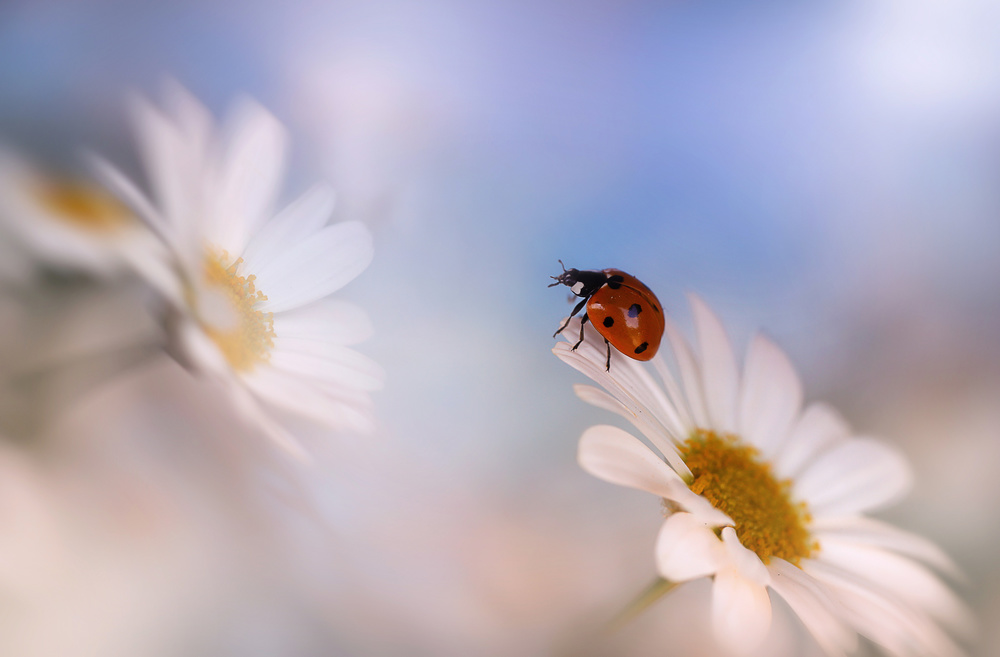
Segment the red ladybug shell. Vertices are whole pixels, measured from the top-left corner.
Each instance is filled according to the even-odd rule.
[[[649,288],[636,278],[620,270],[606,269],[602,272],[608,276],[607,282],[593,293],[587,302],[587,315],[594,327],[621,353],[631,358],[642,361],[651,360],[658,351],[665,328],[665,320],[659,300]]]

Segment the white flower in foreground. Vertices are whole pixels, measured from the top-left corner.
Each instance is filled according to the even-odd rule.
[[[222,137],[205,109],[183,90],[173,86],[168,93],[168,109],[162,112],[143,101],[136,101],[134,112],[140,154],[151,191],[150,198],[109,165],[97,163],[104,178],[149,224],[170,250],[168,274],[153,281],[174,305],[176,355],[190,368],[213,373],[227,383],[235,401],[288,448],[298,452],[297,442],[272,418],[285,414],[306,418],[332,428],[365,431],[373,427],[369,392],[381,387],[381,368],[347,346],[366,339],[372,331],[366,314],[355,305],[328,297],[365,270],[372,257],[372,239],[365,225],[355,221],[326,225],[335,204],[331,189],[316,186],[277,214],[272,209],[285,168],[286,135],[278,120],[256,103],[245,100],[233,110]]]
[[[81,271],[97,275],[108,275],[118,271],[140,254],[145,257],[156,246],[148,230],[129,208],[96,183],[45,173],[10,150],[0,150],[0,229],[5,251],[4,256],[5,268],[25,270],[38,263],[58,269]],[[19,257],[20,267],[10,267],[10,256]]]
[[[661,454],[627,432],[609,425],[589,428],[579,440],[579,462],[586,471],[607,481],[651,492],[663,498],[665,520],[656,544],[656,564],[662,579],[679,583],[710,576],[714,580],[711,613],[717,641],[733,653],[751,654],[767,636],[771,621],[771,594],[781,595],[826,653],[839,656],[854,650],[859,632],[893,655],[959,655],[963,653],[944,628],[963,636],[972,632],[969,609],[928,567],[956,575],[952,562],[930,541],[862,515],[900,499],[912,482],[905,458],[885,443],[855,435],[831,407],[814,403],[802,408],[802,384],[785,354],[764,336],[751,341],[741,376],[731,345],[718,319],[699,298],[691,297],[700,351],[696,355],[668,317],[666,333],[680,375],[677,379],[660,354],[651,362],[661,381],[657,382],[643,364],[615,353],[606,372],[603,340],[593,330],[575,352],[569,342],[556,344],[554,354],[604,387],[576,386],[576,392],[583,400],[626,417]]]

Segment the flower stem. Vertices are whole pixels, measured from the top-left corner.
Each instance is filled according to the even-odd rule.
[[[616,631],[634,619],[653,604],[673,589],[677,583],[659,577],[623,610],[609,621],[605,630],[610,633]]]

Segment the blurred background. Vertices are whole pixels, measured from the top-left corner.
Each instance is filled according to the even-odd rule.
[[[575,465],[576,439],[588,425],[615,421],[575,398],[571,386],[583,378],[551,356],[552,333],[570,309],[565,289],[546,288],[561,259],[571,268],[622,268],[647,282],[682,326],[691,327],[685,292],[699,292],[720,315],[740,348],[760,328],[789,352],[804,381],[807,399],[834,403],[857,430],[897,444],[915,464],[917,486],[904,503],[879,515],[942,544],[969,576],[959,590],[977,612],[983,632],[971,655],[1000,651],[1000,515],[1000,4],[992,0],[850,0],[802,2],[351,2],[7,0],[0,5],[0,141],[39,162],[72,170],[87,147],[134,172],[138,164],[124,119],[131,93],[157,97],[165,80],[177,79],[219,116],[241,94],[260,100],[290,128],[293,161],[285,201],[322,178],[338,189],[337,219],[363,219],[375,234],[376,260],[340,294],[369,310],[377,335],[359,348],[386,368],[386,388],[375,396],[381,428],[374,437],[308,435],[317,463],[307,469],[269,457],[259,438],[241,435],[219,399],[170,360],[121,345],[143,344],[142,295],[126,282],[112,288],[75,281],[49,281],[46,295],[6,291],[0,307],[1,358],[22,351],[27,339],[43,353],[113,350],[113,366],[53,367],[3,384],[0,476],[0,655],[400,655],[715,654],[705,642],[707,587],[691,586],[659,604],[603,647],[579,645],[588,628],[614,614],[653,578],[658,500],[590,478]],[[767,653],[813,654],[792,620],[778,613]],[[93,308],[135,336],[92,329]],[[12,269],[20,254],[0,247],[0,259]]]

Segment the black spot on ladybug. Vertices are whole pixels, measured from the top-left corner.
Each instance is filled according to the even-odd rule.
[[[608,316],[603,321],[603,326],[611,328],[614,324],[614,320],[612,317]]]
[[[614,275],[607,278],[607,285],[612,289],[619,289],[624,281],[624,278],[620,275]]]
[[[629,307],[627,311],[628,317],[633,318],[637,317],[642,310],[641,304],[635,303]]]
[[[648,342],[644,342],[634,349],[634,353],[639,354],[640,354],[646,350],[648,346]]]

